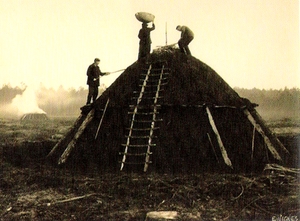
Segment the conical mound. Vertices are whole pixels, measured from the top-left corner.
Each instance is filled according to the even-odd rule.
[[[100,171],[153,171],[166,173],[183,172],[194,173],[213,170],[218,171],[226,171],[245,172],[262,170],[265,164],[271,162],[281,162],[283,153],[287,151],[278,140],[268,129],[254,108],[253,104],[246,99],[241,98],[215,71],[202,62],[191,56],[187,56],[173,49],[155,51],[146,63],[135,63],[126,69],[120,76],[98,99],[92,109],[83,107],[83,114],[73,129],[59,145],[56,151],[59,157],[66,146],[73,151],[68,156],[73,160],[67,160],[83,168],[87,168],[97,166]],[[90,120],[86,124],[83,119],[89,112]],[[65,162],[67,156],[63,154],[60,163]],[[74,141],[73,137],[78,137]]]

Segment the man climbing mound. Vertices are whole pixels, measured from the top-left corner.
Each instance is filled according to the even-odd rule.
[[[179,41],[178,42],[179,47],[182,53],[184,53],[188,55],[191,55],[191,53],[188,46],[190,42],[194,39],[194,34],[191,30],[191,29],[186,26],[182,26],[178,25],[176,28],[176,30],[181,31],[181,37]]]

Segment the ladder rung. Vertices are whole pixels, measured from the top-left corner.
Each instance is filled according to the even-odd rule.
[[[148,123],[157,122],[161,122],[164,120],[162,119],[156,119],[154,120],[134,120],[134,122],[141,123]]]
[[[144,97],[141,99],[153,99],[157,98],[160,99],[164,97],[159,96],[157,97]],[[132,97],[133,100],[140,99],[137,97]]]
[[[148,109],[156,107],[159,108],[162,106],[160,105],[152,105],[146,106],[142,105],[142,106],[137,105],[139,106],[135,105],[129,105],[130,108],[136,108],[137,107],[139,109]]]
[[[150,73],[149,76],[160,76],[161,74],[161,73],[156,74]],[[171,73],[165,72],[163,73],[162,74],[163,75],[168,75]],[[142,76],[146,76],[148,74],[141,74]]]
[[[158,91],[154,90],[156,91],[145,91],[141,93],[145,94],[155,93]],[[139,94],[142,92],[140,91],[133,91],[134,94]],[[164,91],[164,89],[160,89],[159,92]]]
[[[140,139],[146,139],[153,138],[157,138],[157,136],[124,136],[127,138]]]
[[[157,79],[153,80],[147,80],[147,82],[158,82],[159,80],[160,79]],[[160,80],[168,80],[168,78],[163,78]],[[140,79],[140,81],[146,81],[144,79]]]
[[[148,123],[157,122],[161,122],[164,120],[162,119],[157,119],[153,120],[134,120],[135,123]]]
[[[141,115],[148,115],[159,114],[159,112],[151,112],[145,113],[135,112],[137,113],[132,112],[128,112],[128,114],[132,114]]]
[[[127,130],[138,131],[150,131],[151,129],[155,130],[159,129],[159,127],[155,127],[153,128],[126,128]]]
[[[157,87],[159,85],[155,84],[152,84],[148,85],[150,84],[145,85],[141,85],[140,83],[139,87]]]
[[[163,86],[168,84],[166,81],[165,83],[162,83],[159,85]]]
[[[145,162],[128,162],[124,161],[126,162],[122,161],[119,161],[119,163],[123,164],[127,164],[138,165],[151,164],[152,162],[153,161]]]
[[[150,84],[152,85],[139,85],[139,87],[156,87],[159,85]],[[169,83],[161,83],[160,86],[164,86],[168,84]]]
[[[131,153],[119,152],[119,155],[136,156],[141,156],[152,155],[152,152],[148,153]]]
[[[154,70],[162,70],[162,68],[152,68],[151,70],[153,71]],[[164,70],[170,70],[170,68],[165,67]],[[143,68],[144,70],[148,70],[149,69]]]
[[[142,144],[144,145],[136,144],[137,145],[129,144],[130,145],[125,144],[121,144],[122,146],[127,147],[146,147],[151,146],[149,147],[154,147],[157,145],[155,144]]]

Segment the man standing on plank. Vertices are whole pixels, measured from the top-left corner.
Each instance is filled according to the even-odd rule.
[[[87,85],[89,85],[89,90],[87,100],[87,104],[88,106],[91,102],[92,97],[93,98],[93,102],[95,102],[97,98],[98,94],[98,88],[100,84],[99,78],[102,76],[110,74],[109,72],[103,73],[101,71],[99,67],[100,60],[99,58],[95,58],[94,61],[94,63],[89,66],[87,72],[88,79],[87,80]]]
[[[179,47],[182,53],[184,53],[188,55],[191,55],[191,53],[188,46],[190,42],[194,39],[194,34],[191,30],[191,29],[186,26],[182,26],[178,25],[176,28],[176,30],[181,31],[181,37],[179,41],[178,42]]]
[[[140,29],[138,36],[140,40],[139,47],[139,51],[138,60],[143,59],[141,58],[146,58],[150,53],[151,49],[151,45],[152,41],[151,42],[150,32],[154,30],[155,28],[155,26],[153,22],[152,24],[152,28],[148,28],[147,25],[147,23],[143,22],[142,25],[142,29]]]

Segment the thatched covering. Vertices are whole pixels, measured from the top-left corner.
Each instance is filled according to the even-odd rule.
[[[131,118],[127,113],[131,111],[130,106],[134,104],[134,93],[141,90],[141,75],[151,64],[153,69],[160,68],[163,64],[170,72],[165,86],[161,94],[159,116],[163,121],[157,123],[159,130],[155,131],[155,140],[156,146],[151,149],[149,171],[164,172],[187,172],[191,173],[210,170],[216,170],[241,171],[245,172],[261,170],[267,162],[279,162],[284,154],[284,148],[281,144],[265,126],[263,121],[254,109],[255,105],[246,99],[241,98],[214,70],[194,57],[184,55],[175,50],[162,50],[152,54],[148,63],[135,63],[129,67],[125,71],[98,99],[94,105],[94,117],[74,144],[74,149],[71,153],[68,162],[73,162],[77,166],[84,168],[97,165],[99,170],[108,171],[120,171],[120,162],[125,148],[121,144],[126,143],[127,128],[130,126]],[[51,155],[56,159],[61,155],[81,124],[85,115],[89,112],[90,108],[83,108],[83,116],[79,118],[73,129],[68,135],[55,149]],[[143,171],[143,165],[125,165],[124,170]],[[109,103],[96,140],[95,135],[106,104],[109,98]]]

